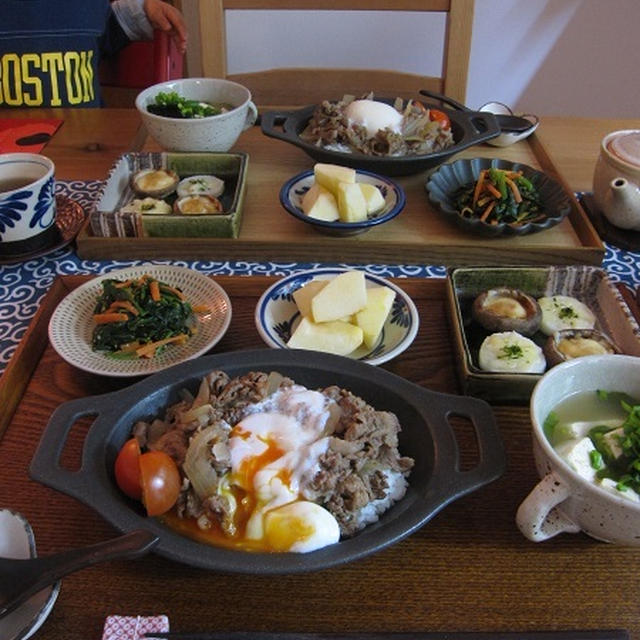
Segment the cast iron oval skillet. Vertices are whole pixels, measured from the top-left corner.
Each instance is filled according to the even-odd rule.
[[[445,112],[450,118],[454,143],[451,147],[431,154],[398,156],[376,156],[327,150],[305,141],[300,137],[317,105],[311,105],[295,111],[270,111],[261,115],[261,129],[264,134],[295,145],[303,150],[312,158],[321,162],[339,164],[351,167],[364,169],[390,176],[411,175],[439,165],[457,153],[471,146],[498,136],[502,132],[494,114],[468,110],[455,110],[437,105],[438,109]],[[376,100],[393,105],[394,99],[376,98]]]
[[[158,536],[160,540],[154,551],[167,558],[193,566],[227,572],[276,574],[316,570],[355,560],[401,540],[421,527],[450,502],[496,479],[503,473],[506,462],[502,441],[490,407],[482,400],[433,392],[379,368],[347,358],[306,351],[276,350],[241,351],[202,357],[155,374],[123,390],[63,403],[52,415],[30,466],[31,478],[86,503],[122,532],[145,528]],[[173,531],[156,519],[144,517],[141,507],[127,498],[117,488],[112,471],[117,452],[130,435],[131,426],[137,421],[161,414],[166,406],[177,401],[179,389],[188,388],[195,393],[202,377],[214,369],[222,369],[232,377],[250,371],[277,371],[312,389],[337,384],[363,398],[377,409],[396,412],[401,424],[400,453],[415,458],[415,466],[410,474],[408,493],[374,524],[370,525],[353,537],[311,553],[256,553],[228,550],[196,542]],[[453,415],[465,416],[472,422],[477,437],[478,463],[474,469],[459,471],[459,448],[446,418]],[[88,415],[97,415],[85,438],[80,470],[72,471],[61,468],[60,457],[74,421]]]

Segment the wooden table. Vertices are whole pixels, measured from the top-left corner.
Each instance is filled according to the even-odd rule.
[[[116,561],[86,569],[64,579],[59,599],[38,637],[74,640],[98,638],[107,614],[138,615],[168,614],[173,630],[366,631],[475,631],[627,628],[633,638],[640,638],[638,550],[612,546],[578,535],[564,535],[539,545],[529,542],[518,532],[514,520],[516,508],[538,480],[532,460],[528,412],[524,406],[494,408],[508,454],[508,469],[501,479],[447,506],[431,522],[405,540],[368,558],[335,569],[293,576],[224,575],[187,567],[153,555],[134,561]],[[80,373],[60,359],[46,341],[46,322],[57,301],[85,278],[74,276],[56,280],[32,326],[29,340],[17,355],[20,363],[3,382],[23,398],[0,444],[0,504],[21,511],[32,523],[41,555],[103,540],[117,533],[92,509],[30,480],[26,471],[49,414],[63,401],[117,388],[128,383]],[[434,390],[458,393],[442,279],[410,279],[398,281],[415,301],[422,320],[418,336],[407,351],[384,368]],[[232,299],[233,317],[229,331],[213,352],[262,346],[252,323],[257,298],[272,279],[263,277],[217,277]],[[63,462],[72,466],[77,460],[86,423],[77,424]],[[468,462],[473,459],[472,440],[461,425],[460,442]]]

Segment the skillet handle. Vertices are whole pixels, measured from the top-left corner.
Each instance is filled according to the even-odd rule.
[[[46,485],[66,493],[88,504],[100,494],[93,475],[100,463],[95,456],[89,456],[87,452],[87,444],[90,438],[91,430],[96,427],[96,421],[100,418],[104,419],[119,406],[112,393],[67,401],[59,406],[52,414],[46,426],[31,462],[28,472],[31,478]],[[77,421],[85,416],[95,416],[95,421],[86,433],[79,470],[71,470],[61,466],[61,457],[72,428]]]
[[[261,115],[261,128],[263,133],[268,136],[290,143],[297,144],[300,142],[296,133],[292,131],[288,131],[285,126],[289,117],[292,115],[291,112],[270,111]]]
[[[433,489],[435,502],[440,501],[441,506],[495,480],[503,474],[506,468],[506,454],[502,438],[490,405],[485,401],[467,396],[457,396],[446,394],[438,394],[444,396],[441,404],[429,399],[425,405],[423,417],[430,427],[439,446],[434,461],[433,477],[438,481]],[[448,419],[456,416],[467,419],[474,429],[477,451],[477,463],[472,469],[460,470],[460,451],[454,430]]]
[[[466,114],[468,123],[474,131],[474,135],[479,136],[474,140],[474,144],[491,139],[499,135],[502,131],[495,115],[488,112],[467,112]]]

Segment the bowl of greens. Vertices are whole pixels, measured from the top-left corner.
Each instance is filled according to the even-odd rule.
[[[257,110],[251,98],[251,94],[247,88],[237,83],[222,79],[210,78],[184,78],[160,83],[147,88],[138,94],[135,103],[148,132],[164,149],[172,151],[228,151],[236,142],[242,131],[253,125],[257,118]]]
[[[512,235],[523,235],[539,232],[557,225],[569,214],[571,206],[569,197],[562,185],[548,175],[525,164],[492,158],[473,158],[460,160],[442,166],[432,174],[426,184],[429,199],[451,220],[465,231],[489,236]]]

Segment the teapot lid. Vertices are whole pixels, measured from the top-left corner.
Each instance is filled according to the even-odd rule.
[[[613,137],[608,144],[608,148],[611,153],[621,160],[635,166],[640,166],[640,131],[633,131],[631,132],[626,132],[620,135]]]

